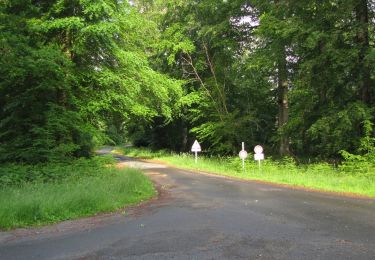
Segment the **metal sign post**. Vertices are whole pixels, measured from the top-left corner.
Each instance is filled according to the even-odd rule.
[[[242,168],[244,172],[245,169],[245,159],[246,159],[248,155],[246,150],[244,148],[244,142],[242,142],[242,149],[239,153],[239,157],[242,159]]]
[[[197,140],[196,139],[192,146],[191,151],[195,153],[195,163],[197,163],[198,159],[198,152],[201,152],[201,147]]]

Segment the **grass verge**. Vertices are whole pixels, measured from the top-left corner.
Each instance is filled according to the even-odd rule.
[[[0,229],[6,230],[12,228],[39,225],[93,215],[103,212],[109,212],[148,199],[156,194],[152,182],[138,170],[132,169],[118,169],[112,164],[104,163],[102,159],[93,160],[82,160],[70,164],[60,165],[52,164],[40,166],[21,166],[9,165],[0,167],[0,188]],[[17,178],[17,169],[36,178],[28,176],[28,181],[19,181],[22,177]],[[51,175],[55,178],[44,177]]]
[[[154,152],[148,149],[144,149],[129,147],[125,148],[119,148],[113,151],[118,152],[126,155],[146,159],[154,159],[165,162],[176,167],[186,169],[202,171],[249,180],[258,180],[281,184],[301,187],[329,192],[348,193],[371,197],[375,197],[375,173],[371,172],[359,172],[355,170],[335,168],[326,163],[320,163],[297,165],[293,159],[289,158],[283,160],[277,161],[269,159],[262,161],[260,169],[257,163],[252,160],[251,153],[245,163],[245,171],[242,170],[242,161],[237,157],[199,157],[197,165],[192,154],[175,154],[162,151]]]

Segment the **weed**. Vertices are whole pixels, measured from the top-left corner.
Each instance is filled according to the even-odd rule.
[[[66,165],[59,164],[37,165],[39,166],[16,165],[4,166],[1,170],[2,174],[0,190],[0,229],[6,229],[51,223],[69,219],[73,219],[98,213],[112,211],[122,208],[127,205],[137,203],[153,196],[155,192],[151,181],[138,170],[132,169],[118,169],[114,167],[108,166],[108,158],[97,158],[93,160],[79,160]]]

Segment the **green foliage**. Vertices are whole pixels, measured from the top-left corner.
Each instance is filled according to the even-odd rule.
[[[113,144],[130,141],[159,148],[170,148],[177,151],[187,151],[191,142],[198,137],[211,154],[234,154],[241,140],[251,144],[262,143],[274,152],[284,145],[294,155],[336,159],[340,150],[356,153],[357,148],[363,146],[364,122],[374,123],[373,110],[375,104],[374,71],[375,58],[374,43],[374,5],[369,1],[344,0],[340,1],[248,1],[240,0],[226,1],[204,0],[193,1],[151,0],[119,1],[54,0],[50,1],[3,1],[0,6],[0,51],[0,161],[39,162],[64,160],[73,157],[90,156],[95,144],[106,142]],[[368,135],[369,140],[374,137],[373,132]]]
[[[346,171],[357,172],[357,174],[372,175],[375,171],[375,138],[370,137],[374,130],[373,128],[373,124],[370,120],[366,120],[363,122],[363,126],[365,134],[360,140],[360,145],[357,151],[360,154],[353,154],[344,150],[341,150],[340,153],[344,159],[343,163],[340,165],[340,169]]]
[[[364,65],[360,52],[365,48],[368,56],[373,52],[374,48],[367,48],[366,45],[374,43],[358,41],[358,16],[352,16],[359,2],[349,0],[336,4],[329,0],[322,4],[315,1],[309,1],[308,5],[296,3],[294,7],[295,14],[293,21],[298,24],[299,30],[295,32],[293,38],[295,52],[300,58],[298,62],[298,72],[294,80],[295,84],[291,94],[292,103],[291,108],[291,120],[288,131],[293,134],[293,146],[297,153],[304,153],[316,156],[329,157],[337,157],[339,150],[355,151],[359,145],[363,133],[362,122],[366,120],[373,121],[372,110],[374,106],[374,102],[368,102],[367,98],[371,99],[371,93],[366,94],[366,98],[360,94],[363,90],[363,85],[367,84],[373,88],[374,81],[365,83],[366,66],[371,66],[373,71],[373,65]],[[367,25],[370,31],[373,18]],[[369,8],[369,15],[373,17]]]
[[[21,36],[9,35],[9,33],[3,33],[1,40],[2,47],[5,51],[0,60],[0,102],[2,109],[0,113],[0,161],[13,161],[34,162],[51,161],[69,157],[77,153],[88,156],[91,152],[92,146],[90,138],[83,139],[89,132],[84,132],[89,126],[83,121],[78,112],[74,110],[75,105],[72,89],[74,78],[70,75],[74,67],[55,45],[32,47],[28,45],[28,38]]]
[[[329,112],[316,121],[307,131],[308,136],[311,137],[311,142],[316,150],[310,149],[310,152],[316,154],[320,153],[323,156],[327,156],[338,153],[341,149],[352,150],[352,151],[358,147],[361,131],[361,126],[363,121],[369,122],[372,117],[372,109],[370,109],[362,103],[359,102],[351,104],[347,104],[345,109],[341,111],[336,111],[335,113]]]
[[[0,5],[0,15],[5,26],[0,26],[0,48],[2,52],[0,63],[0,162],[12,161],[32,163],[67,160],[72,157],[91,156],[95,144],[105,141],[112,142],[120,142],[126,139],[126,124],[130,121],[142,119],[147,123],[160,114],[169,121],[173,115],[174,104],[182,94],[179,82],[157,72],[150,67],[147,58],[153,51],[154,39],[158,34],[154,23],[141,16],[129,3],[109,0],[103,1],[71,1],[56,0],[44,2],[32,2],[6,1]]]
[[[0,187],[2,188],[10,186],[20,186],[32,183],[46,183],[50,182],[55,183],[60,183],[68,180],[76,180],[88,177],[98,176],[109,166],[113,165],[114,161],[111,157],[103,157],[94,157],[91,159],[83,159],[83,158],[64,163],[61,162],[57,163],[48,163],[32,165],[23,164],[5,164],[0,166]]]
[[[19,166],[7,167],[22,178],[19,172],[24,172],[33,176],[34,180],[33,184],[29,182],[21,185],[1,187],[0,192],[0,229],[9,229],[19,227],[23,227],[53,223],[64,220],[74,219],[99,213],[117,210],[129,205],[137,203],[153,196],[155,192],[151,181],[139,171],[134,169],[117,169],[114,167],[105,167],[102,160],[81,160],[67,167],[50,164],[38,168],[30,166]],[[40,175],[42,179],[48,179],[48,182],[42,182],[37,180]],[[47,176],[53,176],[52,180]]]
[[[185,90],[185,96],[179,104],[180,112],[174,123],[162,125],[155,122],[151,129],[144,132],[148,140],[146,144],[158,147],[158,139],[167,139],[174,135],[179,144],[174,146],[165,141],[163,146],[185,152],[188,148],[186,144],[197,138],[204,143],[211,153],[221,153],[225,154],[234,153],[236,147],[240,141],[254,142],[259,137],[264,141],[269,139],[269,135],[274,131],[273,122],[273,117],[263,112],[263,116],[258,116],[260,110],[274,110],[273,101],[267,96],[270,92],[267,75],[256,70],[247,64],[242,57],[245,53],[243,42],[247,40],[245,29],[249,32],[245,25],[239,30],[232,21],[237,21],[249,12],[242,9],[243,1],[220,2],[208,0],[194,2],[190,1],[167,1],[161,11],[165,13],[158,17],[159,26],[162,31],[162,40],[159,45],[159,55],[152,58],[153,63],[164,71],[175,77],[186,79],[184,86]],[[174,130],[178,128],[179,132]]]
[[[247,115],[241,116],[233,112],[233,113],[222,117],[221,120],[213,121],[209,121],[198,126],[190,130],[197,136],[198,140],[204,140],[211,145],[210,150],[220,154],[224,154],[229,152],[233,154],[238,150],[239,144],[243,141],[247,141],[245,138],[248,133],[251,133],[252,129],[257,128],[257,118],[253,115]]]

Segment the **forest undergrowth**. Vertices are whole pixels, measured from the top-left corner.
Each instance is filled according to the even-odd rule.
[[[156,192],[151,181],[137,169],[120,169],[115,167],[114,160],[108,157],[95,157],[91,159],[81,159],[68,163],[51,163],[35,165],[23,165],[9,164],[0,166],[0,230],[5,230],[20,227],[43,225],[86,216],[90,216],[105,212],[110,212],[122,209],[127,205],[135,204],[154,196]]]

